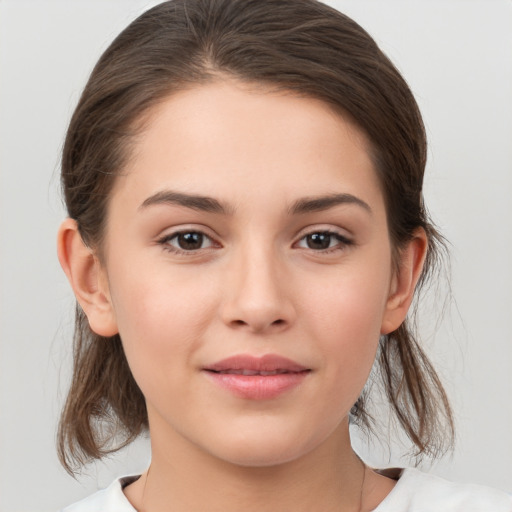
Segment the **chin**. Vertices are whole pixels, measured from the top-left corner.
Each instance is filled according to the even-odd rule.
[[[300,458],[303,453],[298,451],[296,447],[293,449],[281,449],[256,447],[253,449],[249,446],[245,446],[238,449],[232,449],[227,453],[222,453],[215,454],[225,461],[236,466],[251,468],[261,468],[279,466],[291,462]]]
[[[305,437],[299,434],[295,435],[289,428],[284,431],[280,429],[267,429],[261,428],[254,432],[246,432],[242,435],[234,435],[215,443],[215,449],[211,453],[218,458],[235,465],[243,467],[266,467],[277,466],[297,460],[311,452],[323,442],[327,436],[319,436]]]

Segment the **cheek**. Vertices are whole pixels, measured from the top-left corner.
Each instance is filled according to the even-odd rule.
[[[388,292],[388,277],[381,272],[352,272],[344,269],[339,275],[332,276],[322,283],[313,281],[307,288],[309,293],[304,294],[304,309],[307,309],[315,324],[320,328],[329,326],[328,330],[338,333],[344,333],[343,339],[347,341],[370,337],[379,334],[381,322],[385,311]]]
[[[183,364],[191,359],[199,346],[199,342],[214,313],[215,296],[210,286],[205,286],[201,280],[187,278],[186,272],[171,274],[168,270],[155,268],[135,273],[124,272],[121,266],[111,278],[112,298],[119,330],[127,358],[135,378],[143,391],[147,384],[155,383],[160,379],[169,380],[178,377]]]
[[[357,382],[356,386],[363,385],[372,366],[380,337],[381,326],[386,307],[390,274],[384,266],[357,265],[343,268],[335,275],[331,275],[328,279],[312,281],[308,287],[309,293],[303,294],[302,319],[310,333],[310,337],[320,345],[333,379],[340,378],[347,382]]]

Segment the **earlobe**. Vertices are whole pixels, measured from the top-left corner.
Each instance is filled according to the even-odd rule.
[[[415,232],[412,238],[405,248],[400,253],[400,259],[398,267],[393,277],[381,327],[381,334],[385,335],[397,329],[405,319],[413,298],[416,285],[421,275],[428,247],[428,241],[424,228],[418,228]]]
[[[77,300],[87,316],[91,328],[96,334],[107,337],[118,333],[117,325],[108,287],[108,283],[100,262],[92,250],[84,244],[76,223],[73,219],[68,218],[61,224],[58,234],[57,248],[59,261],[71,285]]]

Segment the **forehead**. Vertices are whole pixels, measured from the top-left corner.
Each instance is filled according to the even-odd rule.
[[[285,91],[271,90],[267,87],[230,80],[223,80],[176,92],[155,106],[147,116],[133,149],[132,157],[114,188],[114,195],[120,193],[139,196],[152,194],[163,188],[179,189],[185,192],[201,192],[205,190],[220,197],[234,195],[241,203],[257,189],[268,198],[278,195],[290,202],[297,195],[324,194],[342,187],[341,192],[378,193],[379,185],[368,149],[369,145],[363,133],[348,119],[336,112],[326,102]]]

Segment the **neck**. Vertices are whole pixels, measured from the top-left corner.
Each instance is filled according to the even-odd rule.
[[[174,442],[169,446],[169,438],[160,439],[152,434],[152,460],[150,469],[134,484],[125,490],[127,496],[139,512],[183,512],[193,510],[223,511],[262,512],[280,510],[336,512],[356,512],[360,510],[361,493],[364,480],[364,466],[351,448],[348,427],[348,423],[344,423],[327,439],[312,451],[292,461],[265,467],[246,467],[230,463],[213,456],[186,442]]]

